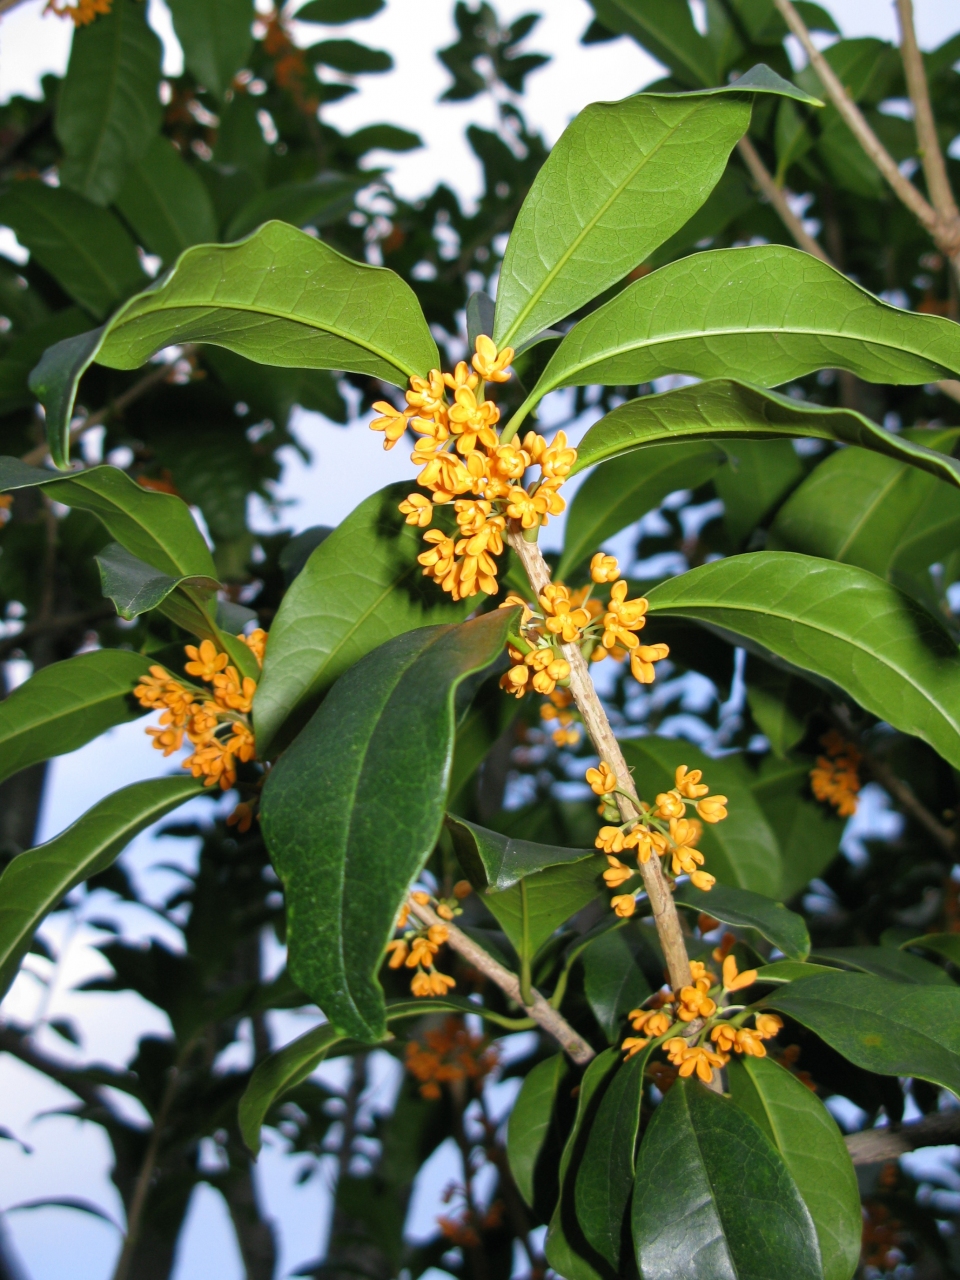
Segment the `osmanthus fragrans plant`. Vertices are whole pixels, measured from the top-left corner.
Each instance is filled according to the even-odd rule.
[[[960,654],[946,627],[911,596],[863,567],[770,549],[708,561],[639,595],[599,545],[624,524],[620,495],[679,445],[732,450],[738,440],[826,439],[960,487],[960,463],[853,411],[810,407],[770,390],[822,368],[845,369],[867,381],[913,386],[960,374],[960,328],[945,318],[895,309],[813,256],[774,244],[698,253],[645,274],[634,271],[707,201],[760,96],[814,101],[762,65],[721,90],[642,94],[582,111],[546,160],[509,237],[495,300],[476,294],[468,305],[469,357],[446,373],[413,292],[392,272],[351,260],[289,225],[270,221],[239,243],[196,247],[98,329],[50,347],[33,374],[57,471],[0,460],[0,490],[37,486],[55,501],[97,514],[114,540],[98,557],[104,592],[127,619],[156,608],[192,637],[171,651],[90,651],[40,670],[0,705],[3,776],[86,743],[111,726],[159,708],[154,744],[170,756],[190,746],[177,776],[137,783],[109,796],[53,841],[16,857],[0,879],[0,966],[8,985],[40,922],[71,888],[111,863],[136,832],[210,787],[240,792],[236,823],[260,822],[285,895],[290,975],[327,1021],[258,1065],[241,1105],[241,1127],[253,1151],[271,1106],[328,1055],[387,1042],[413,1014],[474,1012],[500,1028],[541,1027],[560,1047],[527,1075],[510,1120],[508,1154],[518,1191],[550,1221],[546,1258],[563,1277],[672,1276],[851,1277],[858,1257],[861,1215],[851,1160],[832,1117],[775,1052],[784,1017],[807,1029],[859,1070],[960,1090],[960,994],[942,967],[886,947],[850,966],[811,955],[805,922],[779,902],[792,872],[735,759],[710,760],[683,743],[655,737],[619,741],[589,671],[604,657],[648,685],[670,650],[662,634],[679,619],[731,639],[780,669],[828,687],[960,767]],[[175,495],[143,489],[115,467],[70,465],[69,431],[76,384],[91,363],[130,370],[175,343],[216,344],[264,365],[365,373],[406,393],[379,402],[373,425],[389,448],[410,436],[417,477],[369,497],[304,560],[267,632],[243,633],[244,616],[219,598],[215,565],[187,506]],[[591,741],[597,759],[585,777],[600,802],[595,848],[566,848],[513,838],[462,819],[447,809],[490,746],[490,724],[476,706],[499,683],[499,729],[531,697],[560,742]],[[699,380],[679,390],[625,401],[593,426],[577,449],[536,431],[536,408],[551,390],[594,384],[630,388],[678,372]],[[812,783],[838,810],[850,806],[854,750],[835,734]],[[537,546],[539,527],[564,510],[563,481],[592,467],[570,510],[562,556],[552,568]],[[485,981],[471,998],[436,962],[447,944]],[[589,953],[591,1018],[570,997],[574,965]]]

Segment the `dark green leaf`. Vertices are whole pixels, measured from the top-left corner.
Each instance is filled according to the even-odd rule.
[[[244,67],[252,46],[252,26],[255,14],[252,0],[169,0],[176,33],[183,48],[186,68],[202,86],[222,100],[236,73]]]
[[[823,1272],[814,1222],[782,1157],[756,1123],[734,1103],[693,1080],[677,1080],[655,1113],[639,1149],[632,1212],[633,1233],[638,1264],[645,1280],[675,1280],[679,1276],[709,1280],[822,1280]]]
[[[651,736],[622,742],[625,760],[635,771],[635,780],[642,797],[653,803],[655,795],[673,788],[676,769],[682,764],[701,770],[712,793],[726,795],[729,801],[727,818],[716,824],[705,824],[699,846],[706,858],[705,867],[720,883],[772,896],[779,893],[781,869],[777,839],[750,790],[751,775],[743,760],[736,756],[709,758],[687,741]],[[657,640],[655,627],[651,626],[651,642]]]
[[[750,655],[747,666],[747,698],[753,718],[761,732],[766,736],[775,755],[783,761],[800,742],[806,733],[808,713],[814,709],[811,703],[812,686],[801,678],[779,669]]]
[[[777,837],[781,853],[782,877],[780,894],[787,901],[824,871],[837,856],[845,824],[832,807],[815,801],[809,795],[809,773],[812,761],[791,762],[777,760],[771,756],[761,762],[759,774],[752,785],[753,793]]]
[[[296,20],[329,24],[342,24],[373,16],[384,8],[385,0],[309,0],[295,14]]]
[[[256,195],[239,209],[227,226],[224,239],[236,240],[248,234],[261,224],[272,219],[278,219],[298,227],[303,227],[309,224],[321,228],[342,217],[351,209],[356,191],[371,180],[368,175],[350,179],[341,175],[324,173],[312,181],[280,184]]]
[[[558,1090],[566,1072],[566,1060],[561,1052],[535,1065],[525,1078],[510,1114],[507,1132],[507,1153],[511,1172],[517,1188],[528,1205],[533,1206],[535,1167],[547,1136]]]
[[[15,976],[21,960],[41,922],[76,885],[110,866],[134,836],[204,789],[202,783],[187,775],[135,783],[106,797],[54,839],[12,859],[0,879],[0,995],[6,992]]]
[[[926,949],[942,956],[953,964],[960,965],[960,934],[948,933],[926,935],[910,940],[901,944],[903,948],[915,948]]]
[[[0,414],[33,405],[34,399],[29,387],[28,378],[46,348],[52,344],[84,332],[89,327],[89,318],[78,306],[67,306],[54,315],[15,337],[6,349],[0,362]]]
[[[902,731],[923,738],[950,762],[960,765],[960,664],[955,643],[937,621],[896,588],[861,569],[791,553],[759,552],[710,563],[654,588],[649,594],[651,621],[659,612],[693,618],[743,642],[746,647],[832,682],[871,712]]]
[[[833,972],[830,966],[821,965],[805,962],[782,960],[758,968],[758,981],[776,984],[793,982]]]
[[[909,953],[892,947],[845,946],[829,948],[817,948],[812,954],[812,959],[874,975],[891,981],[912,984],[954,986],[952,980],[944,969]]]
[[[39,181],[23,181],[12,184],[0,198],[0,220],[17,234],[18,239],[42,267],[51,274],[68,295],[98,319],[103,317],[133,291],[144,286],[145,279],[133,241],[114,214],[91,203],[66,187],[52,188]]]
[[[204,595],[213,594],[220,584],[213,578],[182,577],[177,578],[161,573],[129,553],[118,543],[111,543],[95,557],[100,570],[102,593],[114,602],[119,616],[129,620],[160,606],[180,586],[192,587]]]
[[[418,134],[389,124],[376,124],[362,128],[344,138],[342,144],[350,154],[359,157],[370,151],[379,149],[397,152],[404,152],[419,148],[424,144]]]
[[[303,724],[335,680],[354,663],[382,643],[409,630],[444,620],[459,621],[477,605],[475,599],[455,603],[423,574],[416,558],[423,548],[421,530],[406,524],[396,506],[409,490],[409,484],[391,485],[366,499],[313,552],[287,592],[270,630],[270,644],[254,705],[254,720],[261,753],[285,744]]]
[[[217,231],[216,218],[211,200],[203,181],[167,139],[158,137],[154,139],[141,162],[131,167],[115,201],[116,207],[135,232],[141,244],[169,266],[186,249],[193,245],[215,240]]]
[[[780,503],[790,490],[804,478],[805,469],[790,440],[758,440],[739,439],[724,444],[729,464],[718,471],[714,478],[715,488],[724,505],[723,524],[733,547],[738,548],[763,518]]]
[[[389,71],[393,65],[393,60],[390,54],[384,51],[373,49],[349,39],[336,39],[323,41],[310,47],[306,52],[308,57],[324,65],[347,74],[378,73]]]
[[[148,670],[151,659],[125,650],[109,649],[82,654],[40,669],[0,703],[0,781],[33,764],[74,750],[113,726],[138,718],[145,713],[132,697],[133,687]]]
[[[159,127],[162,109],[158,94],[161,66],[162,43],[148,24],[146,6],[133,0],[115,0],[109,12],[75,31],[66,75],[61,86],[55,128],[64,153],[59,169],[62,183],[98,205],[110,205],[122,187],[129,166],[143,160]]]
[[[769,1058],[746,1057],[732,1061],[727,1070],[733,1101],[757,1123],[782,1156],[813,1219],[820,1248],[824,1280],[851,1280],[859,1259],[863,1225],[857,1180],[851,1159],[836,1122],[817,1097],[799,1079]]]
[[[580,445],[574,471],[666,440],[794,437],[827,439],[857,445],[922,469],[960,487],[960,461],[889,432],[853,410],[815,407],[732,379],[719,378],[655,396],[640,397],[617,408],[589,430]],[[752,350],[755,370],[761,351],[789,352],[794,344],[786,332],[774,338],[772,319],[766,334],[758,332],[740,340],[745,359]],[[901,316],[915,317],[875,301],[875,307],[893,314],[871,317],[874,325],[892,334]],[[863,291],[858,290],[861,311],[852,318],[850,301],[831,318],[851,332],[867,309],[862,303]],[[960,342],[955,337],[956,351],[949,353],[948,334],[915,333],[913,338],[940,338],[940,355],[960,363]],[[756,299],[758,307],[750,312],[759,330],[761,325],[760,302],[783,311],[784,297]],[[722,351],[725,340],[708,339],[706,327],[699,341],[705,353]],[[862,343],[846,345],[855,360],[870,355],[871,348]],[[708,271],[712,274],[718,259],[753,251],[716,251]],[[843,276],[831,282],[836,290],[857,289]],[[925,379],[919,362],[902,381]],[[809,362],[776,381],[780,381],[819,366]],[[892,367],[881,380],[899,382]],[[904,369],[911,350],[904,334]],[[811,323],[808,313],[804,318],[805,335],[810,333]],[[781,328],[787,331],[791,317],[783,316]],[[798,365],[805,351],[797,340]],[[660,311],[654,323],[662,323],[665,317]],[[831,314],[825,306],[822,312],[824,319]],[[730,454],[736,456],[737,446],[730,446]],[[614,379],[625,383],[639,379]]]
[[[764,1003],[796,1019],[856,1065],[879,1074],[918,1077],[960,1093],[960,989],[892,982],[868,974],[836,973],[792,983],[770,994]]]
[[[678,904],[689,907],[729,924],[755,929],[790,959],[800,961],[805,960],[810,950],[810,939],[803,917],[789,910],[780,903],[753,893],[719,884],[708,892],[704,892],[687,883],[676,888],[675,897]]]
[[[611,928],[601,933],[581,952],[584,969],[584,991],[591,1010],[609,1042],[614,1044],[621,1034],[623,1018],[627,1013],[641,1005],[652,993],[636,956],[636,935],[625,928]]]
[[[422,628],[392,639],[352,667],[341,677],[317,713],[271,771],[262,796],[263,834],[285,889],[291,973],[300,987],[318,1002],[334,1025],[367,1041],[380,1039],[385,1031],[383,995],[376,974],[403,898],[432,850],[442,824],[455,732],[454,695],[461,682],[496,659],[516,618],[515,610],[502,610],[461,625]],[[370,850],[381,849],[374,883],[370,878]]]
[[[714,54],[706,37],[699,32],[694,25],[689,6],[684,0],[591,0],[591,5],[605,28],[612,32],[630,35],[645,49],[671,70],[676,79],[685,86],[694,88],[715,83],[718,78]]]
[[[522,878],[560,864],[581,862],[586,858],[597,856],[595,850],[550,846],[519,839],[487,829],[448,814],[447,825],[453,838],[461,865],[471,876],[478,889],[502,892],[517,884]]]

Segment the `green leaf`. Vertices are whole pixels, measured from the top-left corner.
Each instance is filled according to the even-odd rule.
[[[574,1194],[573,1179],[566,1179],[571,1166],[575,1175],[586,1137],[586,1127],[596,1113],[602,1090],[620,1059],[620,1050],[611,1048],[602,1052],[589,1064],[580,1084],[575,1121],[564,1148],[559,1169],[560,1197],[550,1222],[545,1247],[545,1255],[550,1266],[566,1280],[599,1280],[597,1273],[571,1246],[571,1237],[575,1242],[580,1231],[576,1221],[573,1202]]]
[[[67,294],[99,320],[133,291],[144,286],[145,280],[134,242],[114,214],[91,203],[66,187],[52,188],[39,181],[26,180],[14,183],[0,196],[0,221],[14,230],[20,242],[43,268],[50,273]]]
[[[66,435],[78,378],[94,359],[112,368],[133,369],[170,343],[211,342],[259,363],[290,368],[331,368],[365,374],[405,387],[410,374],[425,374],[440,363],[437,348],[412,289],[392,271],[349,260],[322,242],[285,223],[274,220],[237,244],[197,246],[186,251],[163,281],[130,300],[102,330],[98,346],[81,350],[76,339],[50,348],[30,382],[47,409],[48,437],[55,462],[66,458]],[[0,199],[0,217],[5,217],[6,196]]]
[[[413,132],[393,125],[381,123],[364,127],[343,138],[341,144],[349,154],[359,157],[370,151],[379,149],[397,152],[406,152],[424,146],[421,137]]]
[[[194,577],[216,580],[216,572],[211,554],[186,504],[177,496],[145,489],[117,467],[105,465],[66,475],[30,466],[14,458],[0,458],[0,493],[36,485],[57,502],[96,514],[116,541],[132,554],[160,572],[177,578]]]
[[[566,1073],[566,1060],[561,1052],[537,1064],[526,1076],[509,1116],[506,1146],[510,1169],[518,1190],[527,1204],[532,1207],[534,1199],[534,1177],[537,1160],[544,1146],[550,1125],[557,1093]]]
[[[655,587],[649,594],[651,618],[661,613],[694,618],[768,657],[832,682],[869,711],[904,732],[917,735],[955,765],[960,765],[960,662],[955,644],[938,622],[898,589],[861,569],[787,552],[758,552],[710,563]]]
[[[689,6],[684,0],[591,0],[591,4],[600,21],[608,30],[629,35],[669,69],[680,83],[691,88],[715,83],[717,76],[714,54],[706,37],[699,32],[694,25]]]
[[[312,553],[286,593],[270,630],[270,643],[252,711],[261,754],[286,743],[296,733],[340,675],[377,646],[412,629],[441,621],[460,621],[477,605],[475,599],[455,603],[423,574],[416,558],[423,548],[421,529],[406,524],[397,506],[411,486],[407,483],[388,486],[364,500]]]
[[[816,692],[809,683],[750,655],[746,670],[747,698],[752,716],[761,732],[766,736],[775,755],[781,760],[786,760],[792,750],[798,746],[807,731],[808,714],[815,708],[811,704],[810,692]]]
[[[770,1058],[745,1058],[732,1061],[728,1067],[728,1079],[734,1103],[753,1119],[780,1152],[813,1219],[822,1258],[824,1280],[850,1280],[859,1260],[862,1231],[861,1205],[855,1170],[836,1122],[817,1097],[802,1082]]]
[[[680,489],[694,489],[715,475],[725,461],[725,454],[714,445],[706,442],[681,442],[638,451],[597,468],[578,489],[570,505],[565,527],[564,549],[554,577],[564,581],[609,538],[658,506],[668,494]]]
[[[128,552],[118,543],[111,543],[95,557],[100,573],[103,594],[114,602],[119,616],[129,620],[162,605],[173,592],[184,586],[192,587],[205,595],[215,593],[220,584],[213,578],[184,577],[176,578],[160,572]]]
[[[960,334],[955,323],[941,317],[903,311],[881,301],[830,266],[797,249],[774,245],[717,250],[693,255],[661,268],[632,284],[578,323],[559,345],[526,403],[530,406],[555,387],[601,383],[630,386],[675,372],[706,378],[732,378],[772,387],[824,367],[848,369],[866,380],[897,385],[929,382],[960,373]],[[592,445],[586,451],[591,462],[618,450],[602,453]]]
[[[384,51],[374,49],[349,39],[332,39],[311,46],[305,53],[308,58],[346,74],[379,73],[389,71],[394,65],[392,56]]]
[[[955,986],[953,981],[944,969],[905,951],[885,946],[845,946],[829,948],[817,948],[813,953],[813,959],[856,970],[896,982],[923,985]]]
[[[29,375],[47,347],[56,342],[83,332],[88,328],[89,318],[78,306],[66,306],[49,318],[18,334],[4,351],[0,364],[0,414],[34,405],[34,398],[28,383]]]
[[[629,933],[627,929],[614,927],[603,932],[585,947],[582,953],[582,961],[584,968],[584,992],[592,1012],[609,1042],[614,1044],[621,1034],[623,1018],[629,1011],[638,1007],[652,994],[636,954],[637,932]]]
[[[228,224],[224,239],[232,241],[248,234],[261,224],[272,219],[278,219],[298,227],[310,224],[320,229],[345,215],[351,209],[356,191],[371,180],[367,173],[362,177],[346,177],[339,174],[323,173],[311,181],[280,184],[256,195],[239,209]]]
[[[106,797],[54,839],[12,859],[0,879],[0,995],[7,991],[38,927],[44,919],[76,885],[108,868],[137,834],[204,789],[200,782],[187,775],[135,783]]]
[[[804,478],[805,469],[790,440],[762,440],[739,439],[724,443],[729,465],[721,469],[713,479],[717,494],[724,503],[724,526],[732,545],[737,549],[762,519],[780,503],[791,489]]]
[[[644,1280],[674,1280],[681,1275],[713,1280],[822,1280],[823,1272],[814,1222],[782,1157],[754,1120],[730,1101],[694,1080],[677,1080],[656,1111],[640,1146],[632,1211],[633,1236],[638,1264]]]
[[[718,824],[705,824],[699,846],[706,858],[705,867],[720,883],[772,896],[780,893],[780,856],[776,838],[750,790],[751,773],[742,759],[735,755],[718,758],[707,757],[697,748],[685,740],[651,736],[621,742],[626,761],[635,771],[635,779],[642,797],[653,803],[655,795],[673,788],[675,771],[682,764],[702,770],[712,793],[727,795],[729,816]],[[655,627],[651,627],[651,640],[655,639]]]
[[[55,128],[64,153],[59,168],[61,183],[102,207],[111,203],[122,187],[128,166],[142,161],[159,127],[162,109],[158,94],[163,46],[148,24],[146,7],[135,0],[115,0],[109,12],[75,31],[66,75],[60,89]]]
[[[342,676],[311,721],[274,766],[263,792],[262,823],[265,839],[285,889],[291,973],[299,986],[315,1000],[335,1026],[368,1042],[382,1037],[385,1025],[383,995],[376,974],[405,894],[432,850],[441,828],[454,741],[456,689],[466,677],[485,668],[498,656],[517,614],[508,608],[457,626],[424,627],[397,637],[366,656]],[[375,881],[370,881],[370,849],[379,848]]]
[[[960,934],[948,933],[940,933],[926,935],[901,943],[901,948],[921,948],[931,951],[942,956],[954,965],[960,965]]]
[[[447,823],[460,864],[518,953],[522,954],[525,942],[531,958],[561,924],[598,895],[602,862],[595,850],[573,849],[543,845],[515,839],[448,815]]]
[[[719,378],[658,395],[641,397],[616,408],[588,431],[579,447],[574,472],[609,458],[615,458],[666,440],[757,439],[780,437],[829,439],[861,447],[920,468],[960,488],[960,461],[889,432],[853,410],[821,408],[732,379]],[[783,339],[773,339],[771,334],[749,334],[749,342],[742,342],[745,359],[749,350],[763,350],[765,338],[789,352],[794,343],[788,333]],[[843,313],[847,329],[852,329],[860,318]],[[725,340],[710,339],[709,352],[717,352]],[[716,251],[715,258],[753,251]],[[875,305],[899,316],[915,314],[898,312],[877,301]],[[739,335],[747,336],[740,308]],[[870,351],[868,347],[851,343],[849,350]],[[953,357],[960,364],[960,340]],[[809,334],[811,323],[808,315],[804,325]],[[859,454],[833,456],[859,459]],[[731,446],[730,453],[736,456],[737,446]],[[809,364],[802,372],[818,366]]]
[[[724,171],[728,155],[749,124],[753,98],[719,89],[706,95],[638,94],[615,103],[594,103],[584,109],[561,135],[527,195],[508,242],[500,275],[493,337],[498,346],[518,346],[620,280],[679,228],[702,205]]]
[[[635,1176],[635,1153],[643,1092],[644,1071],[651,1049],[649,1045],[619,1068],[602,1098],[590,1129],[582,1159],[576,1171],[575,1200],[577,1219],[589,1243],[619,1273],[624,1219]]]
[[[768,982],[774,984],[788,983],[837,971],[829,966],[797,961],[781,960],[758,968],[758,982]]]
[[[149,671],[150,658],[126,650],[108,649],[86,653],[43,667],[0,702],[0,781],[30,765],[75,750],[115,725],[137,719],[145,713],[132,697],[133,686]]]
[[[791,960],[804,961],[810,952],[810,939],[804,919],[778,902],[744,890],[718,884],[708,892],[700,891],[688,882],[677,887],[674,897],[678,904],[692,908],[729,924],[755,929]]]
[[[959,1093],[960,1089],[960,989],[892,982],[868,974],[836,973],[792,983],[770,994],[763,1003],[799,1021],[858,1067],[884,1075],[916,1076]]]
[[[385,0],[310,0],[295,13],[296,20],[336,25],[370,17],[384,9]]]
[[[252,46],[252,26],[255,14],[252,0],[169,0],[175,31],[183,49],[186,68],[203,87],[222,101],[236,73],[244,67]]]
[[[759,774],[752,785],[753,793],[777,837],[781,853],[782,875],[780,894],[787,901],[824,871],[838,855],[845,824],[832,807],[815,801],[809,797],[809,774],[812,761],[780,761],[771,756],[761,762]]]
[[[181,253],[192,245],[213,241],[217,234],[216,216],[206,187],[194,168],[185,162],[176,148],[165,138],[157,137],[151,143],[143,159],[131,167],[115,201],[117,209],[133,229],[142,245],[169,266]]]

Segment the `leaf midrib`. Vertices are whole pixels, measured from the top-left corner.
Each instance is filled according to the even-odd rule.
[[[57,237],[61,237],[67,241],[75,254],[82,259],[84,263],[101,283],[107,294],[108,302],[114,302],[120,297],[115,283],[101,268],[99,259],[88,251],[84,240],[75,238],[67,229],[66,224],[53,218],[48,211],[28,200],[28,211],[31,216],[47,224]],[[80,306],[87,306],[84,302]]]
[[[116,102],[125,41],[124,24],[125,8],[119,3],[116,15],[116,37],[109,55],[110,72],[107,85],[107,98],[105,108],[100,117],[100,125],[87,163],[84,167],[84,194],[86,195],[93,174],[99,161],[107,131],[107,124],[111,120]]]

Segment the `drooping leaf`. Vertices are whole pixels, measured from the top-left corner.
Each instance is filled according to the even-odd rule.
[[[78,378],[94,359],[112,368],[133,369],[170,343],[211,342],[263,364],[295,368],[332,368],[367,374],[403,387],[411,374],[425,374],[440,363],[437,348],[412,289],[390,270],[348,260],[329,246],[286,223],[268,222],[246,240],[227,246],[198,246],[186,251],[162,283],[131,299],[103,328],[96,346],[77,338],[51,348],[35,371],[30,384],[47,409],[48,438],[53,459],[61,465],[66,457],[66,432]],[[0,199],[0,215],[6,220],[3,204],[10,196]]]
[[[923,738],[951,763],[960,764],[960,662],[954,642],[936,620],[895,587],[858,568],[787,552],[758,552],[710,563],[657,586],[649,594],[651,621],[659,612],[694,618],[768,657],[832,682],[868,710],[900,730]]]
[[[641,397],[619,406],[589,430],[580,445],[574,472],[609,458],[619,458],[635,449],[642,449],[665,440],[760,439],[780,437],[829,439],[857,446],[920,468],[960,488],[960,461],[886,430],[853,410],[815,407],[734,379],[717,378],[658,395]],[[766,334],[756,333],[741,341],[744,360],[768,342],[773,353],[772,322]],[[883,321],[891,330],[902,313],[877,300],[876,305],[894,316],[871,317],[878,329]],[[833,321],[838,325],[846,318],[845,328],[857,325],[860,315],[849,317],[850,303],[842,313],[838,307]],[[872,354],[873,344],[850,344],[849,350]],[[703,351],[722,349],[713,338],[703,342]],[[795,343],[788,332],[782,340],[787,353]],[[948,344],[943,334],[942,356],[948,358]],[[951,357],[960,363],[960,341]],[[760,302],[774,306],[776,299],[763,297]],[[717,251],[717,257],[746,251]],[[807,316],[805,330],[810,331],[811,319]],[[747,335],[740,314],[741,333]],[[663,323],[664,317],[658,312],[657,323]],[[829,315],[826,305],[819,314]]]
[[[944,969],[906,951],[886,946],[843,946],[837,947],[818,948],[811,954],[814,960],[870,974],[895,982],[925,985],[955,986],[952,980]]]
[[[132,697],[132,688],[149,669],[150,658],[125,650],[107,649],[82,654],[41,668],[0,703],[0,781],[37,762],[75,750],[110,727],[141,717],[145,712]]]
[[[783,761],[770,756],[762,761],[758,775],[752,785],[752,791],[777,837],[781,854],[781,897],[787,901],[824,871],[837,856],[845,824],[832,807],[816,801],[808,795],[811,761]]]
[[[170,8],[177,36],[183,48],[185,65],[198,82],[216,97],[222,100],[236,73],[244,67],[252,45],[252,26],[255,14],[252,0],[170,0]]]
[[[169,266],[188,247],[215,240],[217,232],[216,218],[211,200],[203,181],[166,138],[157,137],[151,143],[142,160],[128,169],[126,178],[116,198],[115,205],[124,218],[133,228],[143,246]]]
[[[565,527],[564,550],[555,572],[556,579],[566,581],[571,573],[598,550],[603,542],[659,505],[667,495],[679,489],[695,489],[716,474],[725,461],[725,454],[713,444],[705,442],[666,444],[633,453],[600,466],[578,489],[570,505]]]
[[[369,176],[355,177],[324,173],[312,181],[280,184],[254,196],[236,212],[226,229],[225,240],[236,240],[252,232],[261,224],[273,219],[278,219],[298,227],[309,225],[321,228],[345,215],[351,208],[356,191],[371,180]]]
[[[883,302],[819,259],[783,245],[715,250],[686,257],[636,281],[576,325],[556,350],[527,401],[532,406],[547,392],[561,386],[597,383],[631,386],[669,373],[747,381],[763,386],[775,386],[826,366],[847,369],[868,381],[901,385],[954,377],[960,372],[960,337],[953,322],[941,317],[904,311]],[[602,457],[591,446],[586,453],[595,462]]]
[[[507,1132],[507,1153],[511,1172],[517,1188],[528,1205],[532,1206],[534,1199],[534,1176],[537,1162],[547,1137],[558,1091],[568,1068],[563,1054],[559,1053],[539,1063],[527,1074],[510,1114]]]
[[[213,594],[220,585],[215,579],[182,576],[178,578],[162,573],[126,551],[119,543],[111,543],[95,557],[100,571],[103,594],[114,602],[119,616],[130,620],[152,609],[160,607],[174,591],[183,586],[191,587],[205,595]]]
[[[763,1002],[808,1027],[855,1065],[878,1074],[919,1077],[954,1091],[960,1091],[960,988],[892,982],[868,974],[836,973],[789,984],[772,992]]]
[[[424,546],[420,529],[406,524],[397,507],[410,485],[394,484],[365,499],[310,555],[288,590],[271,627],[269,645],[253,708],[258,745],[262,753],[283,745],[301,728],[325,693],[345,670],[380,644],[411,629],[443,621],[461,621],[476,605],[475,599],[455,603],[423,574],[416,558]]]
[[[639,1007],[652,993],[637,957],[637,933],[623,928],[611,928],[602,932],[583,949],[584,991],[591,1010],[609,1042],[614,1043],[621,1034],[624,1016],[632,1009]]]
[[[61,182],[99,206],[110,205],[122,187],[128,166],[142,161],[159,127],[162,109],[158,94],[161,66],[161,42],[148,24],[146,6],[133,0],[115,0],[109,11],[101,15],[98,20],[78,28],[73,38],[69,63],[60,91],[55,128],[64,153],[59,169]]]
[[[814,1223],[785,1161],[756,1122],[732,1102],[692,1079],[677,1081],[657,1109],[640,1146],[632,1208],[632,1225],[637,1261],[644,1280],[674,1280],[678,1276],[721,1278],[746,1277],[767,1280],[822,1280],[823,1271]]]
[[[624,1217],[635,1177],[635,1152],[643,1093],[643,1074],[650,1052],[649,1046],[619,1068],[602,1098],[589,1132],[582,1158],[576,1171],[575,1200],[577,1219],[588,1241],[619,1274]]]
[[[792,1074],[770,1058],[745,1057],[729,1063],[728,1078],[734,1103],[753,1119],[780,1152],[813,1219],[820,1248],[824,1280],[851,1280],[859,1259],[863,1224],[856,1173],[837,1124],[817,1096]]]
[[[315,999],[335,1026],[366,1041],[383,1037],[384,999],[376,974],[406,892],[432,850],[441,827],[454,743],[456,689],[466,677],[485,668],[498,656],[517,614],[508,608],[457,626],[426,627],[398,636],[361,660],[341,677],[316,714],[272,770],[262,796],[263,834],[285,889],[291,973],[300,987]],[[379,848],[375,885],[370,879],[370,849]]]
[[[960,965],[960,935],[949,933],[940,933],[924,935],[901,944],[903,948],[915,948],[928,950],[940,955],[955,965]]]
[[[810,939],[803,917],[789,910],[780,903],[755,893],[719,884],[707,893],[699,890],[688,882],[676,888],[675,897],[678,904],[689,907],[729,924],[755,929],[791,960],[804,961],[810,952]]]
[[[34,399],[28,384],[29,375],[47,347],[66,338],[82,333],[89,327],[89,317],[78,306],[68,306],[21,333],[6,347],[0,360],[0,413],[7,413],[33,405]]]
[[[76,885],[109,867],[135,835],[204,789],[201,782],[187,775],[135,783],[106,797],[54,839],[12,859],[0,879],[0,995],[8,991],[35,932],[43,920]]]
[[[743,761],[735,756],[709,758],[686,740],[650,736],[621,742],[627,764],[633,767],[641,797],[653,804],[655,795],[673,788],[676,769],[684,763],[691,769],[701,769],[712,793],[726,795],[729,801],[727,818],[716,824],[705,824],[698,846],[706,857],[705,867],[721,884],[738,887],[771,897],[779,893],[781,871],[779,850],[775,836],[750,790],[750,774]],[[657,639],[655,625],[650,625],[651,643]]]
[[[777,85],[753,82],[750,71],[738,85],[696,94],[638,94],[616,103],[594,103],[583,110],[561,136],[533,184],[512,231],[501,268],[493,337],[499,346],[518,346],[623,278],[699,209],[724,171],[728,155],[749,124],[754,91],[796,94],[796,90],[776,76]]]
[[[146,282],[133,241],[117,217],[109,210],[100,208],[65,187],[52,188],[39,181],[26,180],[14,183],[0,196],[0,221],[13,229],[21,243],[44,269],[50,273],[66,293],[99,320]]]

